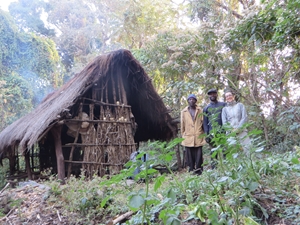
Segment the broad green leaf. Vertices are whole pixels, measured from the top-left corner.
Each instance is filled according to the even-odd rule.
[[[207,211],[207,213],[208,217],[211,222],[211,224],[215,225],[213,224],[218,224],[218,213],[214,210],[211,209]]]
[[[259,185],[257,182],[250,182],[248,185],[248,189],[251,191],[255,191]]]
[[[165,179],[165,175],[161,175],[163,176],[159,176],[156,180],[154,186],[154,191],[156,192],[158,189],[162,184]]]
[[[169,217],[166,222],[166,225],[181,225],[181,221],[179,219],[172,216],[173,217]]]
[[[196,216],[203,222],[205,222],[205,212],[202,207],[201,205],[200,208],[199,206],[196,212]]]
[[[244,220],[244,224],[247,225],[258,225],[260,224],[255,221],[250,217],[245,217]]]
[[[131,197],[129,201],[129,206],[134,209],[138,209],[139,208],[143,205],[145,201],[143,197],[140,195],[135,195],[131,196]]]
[[[106,204],[107,202],[110,198],[110,196],[108,196],[104,198],[101,202],[100,206],[103,208]]]
[[[245,206],[246,207],[243,207],[240,211],[239,209],[239,214],[244,215],[242,216],[246,216],[250,215],[251,211],[250,208]]]
[[[227,180],[228,178],[228,176],[224,176],[220,178],[217,182],[223,182]]]
[[[171,201],[175,201],[176,199],[176,194],[173,190],[172,188],[168,190],[170,191],[167,192],[167,197],[171,199],[173,200]]]
[[[262,152],[264,149],[264,147],[263,147],[256,149],[255,152]]]
[[[147,174],[149,175],[154,174],[158,172],[156,169],[151,168],[147,170]]]
[[[293,164],[300,164],[300,162],[298,158],[294,157],[293,157],[291,161]]]

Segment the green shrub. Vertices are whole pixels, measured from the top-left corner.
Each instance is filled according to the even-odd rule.
[[[6,182],[6,177],[7,173],[9,170],[9,161],[8,159],[4,159],[3,161],[2,159],[3,166],[0,166],[0,189],[1,189],[5,186],[7,181]]]

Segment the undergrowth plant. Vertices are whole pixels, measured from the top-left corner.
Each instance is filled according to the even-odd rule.
[[[3,159],[2,161],[2,165],[4,166],[0,166],[0,191],[6,184],[6,177],[7,173],[9,170],[9,164],[8,159]]]
[[[170,163],[175,152],[174,150],[170,151],[181,140],[176,139],[168,144],[159,142],[149,143],[147,153],[149,156],[150,160],[145,162],[145,169],[135,178],[145,180],[145,189],[133,191],[128,195],[128,205],[131,210],[137,213],[125,224],[159,224],[161,221],[164,224],[179,224],[192,219],[199,220],[204,223],[215,225],[224,224],[265,224],[270,216],[266,207],[260,200],[258,193],[263,193],[267,184],[263,178],[266,174],[261,169],[263,166],[268,167],[267,161],[259,161],[266,156],[264,152],[264,143],[254,137],[261,132],[256,130],[248,133],[252,139],[252,143],[249,147],[249,154],[244,153],[237,137],[235,133],[221,133],[215,136],[213,140],[217,146],[214,150],[214,154],[218,154],[218,165],[216,170],[206,169],[201,176],[197,176],[190,174],[185,174],[183,178],[178,174],[174,173],[170,168]],[[156,163],[163,164],[168,168],[169,172],[168,176],[160,174],[150,166]],[[273,166],[274,171],[273,176],[283,176],[283,170]],[[135,167],[139,165],[133,163],[129,166]],[[151,191],[149,182],[153,182]],[[139,158],[146,152],[141,152]],[[113,178],[108,182],[113,182]],[[161,187],[165,187],[163,191]]]
[[[271,218],[285,219],[293,224],[299,224],[300,186],[300,151],[295,147],[296,151],[278,155],[264,150],[264,143],[255,137],[258,131],[248,132],[253,141],[247,156],[243,151],[234,134],[221,134],[215,137],[216,148],[212,150],[218,154],[218,164],[215,170],[206,165],[201,176],[183,171],[174,171],[172,167],[175,161],[175,152],[174,147],[180,143],[183,139],[175,139],[169,143],[163,142],[150,142],[142,148],[134,161],[128,162],[120,173],[108,178],[95,177],[89,181],[83,175],[79,178],[71,177],[63,187],[56,181],[50,181],[51,193],[67,211],[76,212],[81,215],[80,224],[87,224],[91,221],[102,221],[105,225],[109,218],[132,211],[132,217],[124,223],[131,225],[146,224],[152,224],[179,225],[191,220],[198,220],[204,224],[221,225],[236,225],[269,224]],[[168,173],[162,173],[157,169],[157,165],[164,166]],[[128,179],[134,179],[133,184],[128,184]],[[136,175],[135,171],[138,167],[140,172]],[[142,160],[146,154],[148,160]],[[203,158],[210,158],[210,155]]]

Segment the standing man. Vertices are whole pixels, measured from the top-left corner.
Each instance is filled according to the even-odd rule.
[[[223,124],[222,123],[222,110],[226,105],[226,103],[218,101],[218,93],[216,89],[210,89],[207,93],[208,97],[209,95],[210,103],[203,109],[204,119],[203,124],[205,133],[207,135],[205,139],[206,141],[209,145],[211,149],[217,146],[215,144],[212,140],[215,135],[222,132],[221,128]],[[212,157],[212,161],[211,165],[212,169],[214,169],[216,165],[216,161],[217,155],[216,158]]]
[[[202,147],[205,143],[204,138],[199,136],[204,134],[203,125],[203,118],[202,109],[196,105],[197,99],[194,94],[190,94],[187,99],[189,105],[181,111],[181,134],[184,139],[181,145],[185,146],[187,166],[189,167],[189,172],[194,171],[196,174],[201,175],[203,170],[203,158]]]

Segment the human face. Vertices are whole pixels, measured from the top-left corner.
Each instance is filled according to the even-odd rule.
[[[226,102],[230,102],[229,103],[234,101],[235,97],[231,92],[227,92],[226,94],[225,92],[225,96]]]
[[[188,103],[190,107],[195,107],[196,105],[197,100],[194,98],[192,97],[188,99]]]
[[[213,93],[209,93],[209,99],[213,102],[215,102],[217,100],[218,94],[215,92],[211,92]]]

